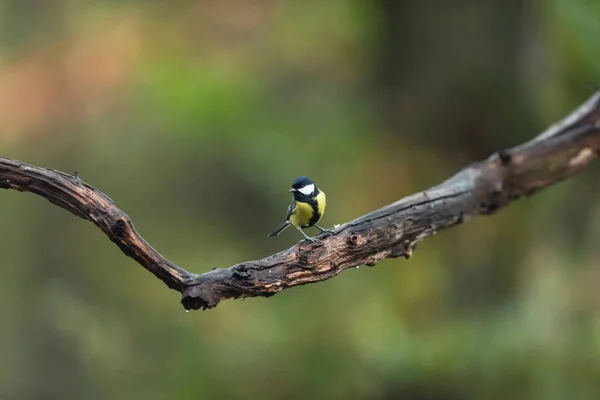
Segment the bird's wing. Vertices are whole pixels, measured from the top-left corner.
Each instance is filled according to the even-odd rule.
[[[297,201],[293,200],[292,201],[288,207],[287,212],[285,219],[288,220],[291,215],[296,211],[296,202]]]

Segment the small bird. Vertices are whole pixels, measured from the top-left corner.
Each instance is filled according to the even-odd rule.
[[[313,226],[317,228],[322,232],[330,232],[330,230],[319,227],[317,224],[322,217],[324,213],[326,205],[326,197],[324,192],[320,190],[312,180],[305,176],[300,176],[293,181],[292,186],[289,192],[293,193],[294,198],[288,208],[285,220],[277,229],[268,235],[269,238],[279,234],[290,225],[296,227],[306,239],[313,242],[318,240],[305,234],[303,229]]]

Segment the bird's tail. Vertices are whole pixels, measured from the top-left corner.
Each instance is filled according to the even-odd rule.
[[[290,225],[290,222],[286,220],[274,231],[268,235],[268,237],[272,237],[277,235],[279,234],[286,228]]]

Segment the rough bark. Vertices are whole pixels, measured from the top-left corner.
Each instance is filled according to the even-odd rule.
[[[34,166],[0,157],[0,188],[32,192],[96,225],[125,253],[151,272],[169,287],[182,293],[182,303],[186,310],[214,308],[222,299],[260,296],[269,297],[286,288],[325,280],[335,276],[345,269],[364,264],[371,267],[384,258],[410,257],[417,242],[438,231],[461,223],[475,216],[493,213],[512,201],[570,177],[598,157],[600,150],[600,90],[564,119],[530,141],[514,148],[499,151],[485,160],[468,166],[446,181],[425,191],[410,196],[337,227],[330,233],[323,233],[315,244],[303,240],[291,248],[260,260],[244,262],[228,268],[217,269],[201,274],[194,274],[178,267],[159,254],[136,231],[130,218],[107,196],[81,180],[77,175]]]

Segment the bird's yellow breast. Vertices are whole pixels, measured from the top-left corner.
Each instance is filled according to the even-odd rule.
[[[319,219],[322,217],[325,211],[326,203],[326,196],[324,192],[320,190],[320,192],[316,197],[316,198],[318,205]]]
[[[297,201],[295,211],[291,214],[289,219],[291,223],[294,227],[305,227],[309,222],[313,215],[313,210],[312,206],[308,203],[300,202]]]
[[[289,220],[293,226],[305,228],[313,225],[319,222],[325,211],[326,203],[326,195],[321,191],[314,199],[316,207],[313,207],[313,204],[305,202],[296,201],[296,207],[294,212],[290,216]]]

